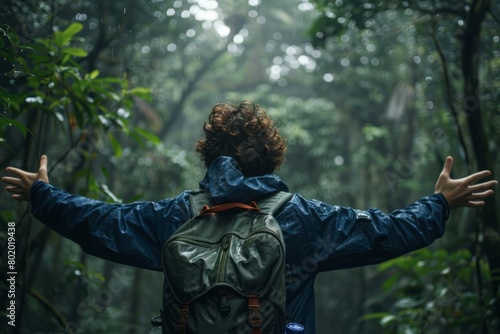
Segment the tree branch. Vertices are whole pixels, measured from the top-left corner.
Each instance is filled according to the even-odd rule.
[[[465,19],[466,18],[466,14],[465,10],[462,10],[446,7],[429,9],[421,7],[417,4],[412,8],[422,13],[427,14],[435,15],[440,14],[450,14],[457,15]]]
[[[432,32],[431,36],[434,43],[437,51],[440,58],[443,69],[443,75],[445,83],[446,93],[448,100],[450,104],[450,107],[455,124],[460,144],[462,146],[464,153],[466,164],[469,168],[470,164],[470,160],[465,141],[462,129],[461,129],[458,117],[458,113],[455,107],[455,103],[453,97],[452,87],[447,64],[446,58],[436,37],[435,30],[435,23],[433,20],[432,28]]]
[[[183,90],[180,100],[176,103],[168,120],[164,124],[160,132],[159,137],[162,138],[168,133],[177,120],[181,114],[181,109],[183,105],[189,96],[200,79],[204,74],[217,59],[219,57],[226,52],[227,48],[226,47],[214,53],[208,60],[204,62],[202,67],[198,70]]]
[[[63,315],[50,303],[50,301],[41,294],[34,289],[31,289],[31,295],[33,295],[35,299],[41,303],[45,308],[47,310],[54,316],[61,326],[65,329],[66,333],[72,334],[73,333],[71,329]]]
[[[497,24],[500,24],[500,18],[496,16],[496,15],[490,7],[488,11],[488,12]]]

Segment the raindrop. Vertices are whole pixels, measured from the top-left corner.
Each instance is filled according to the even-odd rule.
[[[288,83],[286,79],[282,77],[278,79],[277,83],[280,87],[284,87],[287,86]]]
[[[278,79],[281,77],[279,73],[272,72],[270,75],[270,79],[274,81],[280,80]]]
[[[323,80],[328,83],[333,81],[334,79],[334,75],[330,73],[325,73],[323,76]]]
[[[334,163],[338,166],[340,166],[344,164],[344,158],[341,156],[339,155],[334,158]]]
[[[270,70],[272,75],[272,73],[276,73],[279,74],[281,71],[281,67],[278,65],[273,65]]]
[[[43,103],[43,99],[39,96],[35,96],[37,97],[27,97],[25,100],[25,102],[30,103],[38,103],[42,104]]]
[[[243,43],[244,39],[242,35],[241,34],[237,34],[233,37],[233,41],[235,44],[239,44]]]
[[[302,55],[298,57],[298,60],[300,64],[304,66],[308,65],[311,61],[309,57],[305,55]]]
[[[290,46],[288,47],[287,47],[285,52],[286,52],[287,55],[291,55],[292,56],[297,54],[298,52],[297,48],[294,46]]]
[[[309,11],[314,9],[314,5],[312,3],[308,2],[304,2],[298,5],[298,9],[301,11]]]
[[[127,110],[123,108],[119,108],[117,111],[117,113],[120,117],[124,118],[128,118],[130,116],[130,112]]]

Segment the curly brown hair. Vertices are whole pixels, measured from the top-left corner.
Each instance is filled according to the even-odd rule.
[[[203,127],[205,137],[198,140],[196,148],[207,168],[215,158],[221,156],[231,156],[237,161],[245,176],[254,176],[272,173],[284,162],[284,156],[286,149],[285,140],[279,133],[274,123],[267,115],[263,108],[249,100],[244,100],[238,106],[224,103],[218,104],[213,108]]]

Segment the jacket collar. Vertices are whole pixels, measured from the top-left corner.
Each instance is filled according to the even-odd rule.
[[[204,178],[200,183],[200,189],[207,191],[210,195],[214,204],[230,202],[240,202],[247,203],[267,195],[280,191],[288,191],[288,187],[283,183],[279,177],[273,174],[269,174],[252,177],[244,177],[236,160],[230,157],[222,156],[215,159],[210,165],[206,173]]]

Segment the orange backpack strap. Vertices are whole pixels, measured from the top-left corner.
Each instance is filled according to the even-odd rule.
[[[187,320],[189,313],[189,303],[183,303],[181,308],[179,318],[177,322],[177,328],[179,332],[180,333],[184,334],[186,332],[187,324]]]
[[[263,319],[262,315],[260,311],[260,299],[258,295],[249,295],[247,296],[248,302],[248,321],[253,330],[251,334],[261,334],[261,328]]]
[[[200,215],[214,214],[225,211],[237,208],[240,209],[254,211],[260,211],[255,202],[251,202],[248,206],[248,204],[240,203],[230,203],[222,204],[211,207],[207,206],[209,205],[204,206],[200,212]]]

